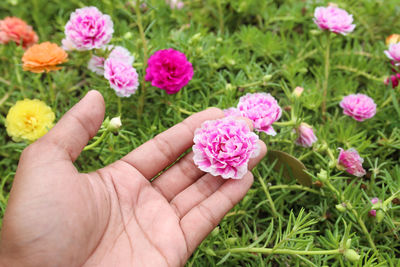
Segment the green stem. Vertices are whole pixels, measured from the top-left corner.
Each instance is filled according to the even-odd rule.
[[[277,212],[273,201],[271,197],[268,189],[265,183],[261,177],[262,176],[257,175],[259,181],[261,185],[270,204],[271,209],[274,217],[279,217],[279,216],[278,212]]]
[[[85,151],[90,150],[94,148],[103,141],[110,131],[109,130],[105,130],[102,134],[96,141],[91,144],[84,147],[83,151]]]
[[[55,90],[53,86],[53,83],[51,78],[51,74],[49,73],[45,73],[48,83],[48,85],[50,93],[50,101],[54,107],[54,105],[56,97],[55,94]]]
[[[143,112],[145,98],[146,92],[145,75],[144,75],[147,65],[148,56],[147,43],[144,32],[144,30],[142,22],[142,17],[140,9],[140,0],[137,0],[135,9],[137,17],[137,22],[143,47],[143,72],[141,84],[141,92],[139,100],[139,104],[137,112],[138,119],[140,120]]]
[[[258,86],[264,83],[262,82],[264,81],[257,81],[253,82],[237,86],[240,88],[246,88],[251,87]]]
[[[323,88],[322,107],[322,114],[323,118],[325,116],[326,108],[326,102],[328,87],[329,72],[330,60],[330,33],[328,33],[327,36],[327,40],[325,52],[325,70],[323,84]]]
[[[224,26],[223,15],[223,11],[221,3],[221,0],[217,0],[218,11],[219,27],[221,36],[222,35],[224,31]]]
[[[323,196],[324,196],[324,194],[314,189],[307,187],[299,185],[275,185],[273,186],[268,186],[269,190],[283,189],[296,190],[302,190],[306,191]]]
[[[349,208],[354,215],[357,219],[358,222],[362,230],[366,236],[369,243],[372,248],[376,254],[377,255],[379,255],[379,251],[378,251],[370,234],[363,221],[359,215],[356,210],[355,210],[351,207]]]
[[[288,121],[282,122],[274,122],[273,125],[276,126],[282,126],[280,127],[287,126],[292,126],[296,125],[296,122],[292,120]]]
[[[117,100],[118,112],[118,116],[121,116],[122,114],[122,104],[121,97],[118,97],[117,95]]]
[[[234,248],[223,250],[218,251],[216,252],[221,254],[232,253],[252,253],[273,254],[278,254],[297,255],[329,255],[342,254],[342,251],[340,249],[330,250],[314,250],[314,251],[283,249],[261,248],[252,248],[246,247],[244,248]]]

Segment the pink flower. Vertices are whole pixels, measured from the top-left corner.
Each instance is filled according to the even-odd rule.
[[[223,110],[226,117],[232,116],[233,117],[242,117],[241,112],[236,108],[233,107]]]
[[[373,99],[363,94],[350,94],[352,95],[345,96],[340,103],[340,107],[342,107],[344,114],[352,117],[358,121],[363,121],[366,119],[372,118],[376,113],[376,105],[373,100]]]
[[[399,84],[400,77],[400,73],[396,73],[398,74],[392,75],[388,78],[386,79],[385,84],[386,85],[387,85],[391,84],[393,89],[394,88],[397,87]]]
[[[104,64],[105,60],[103,57],[95,56],[93,55],[89,61],[88,64],[89,71],[90,70],[95,73],[99,75],[104,75]]]
[[[299,97],[301,96],[304,90],[304,88],[298,86],[294,89],[293,94],[294,96]]]
[[[149,58],[148,62],[148,66],[146,72],[145,81],[151,81],[152,86],[154,86],[166,91],[167,94],[172,94],[176,93],[180,90],[192,79],[193,75],[193,68],[191,63],[186,58],[185,54],[171,48],[163,50],[160,50],[156,52]]]
[[[376,217],[376,210],[372,209],[374,210],[370,210],[369,212],[369,216],[374,217]]]
[[[400,65],[400,43],[395,43],[397,44],[390,44],[388,50],[385,50],[384,52],[387,57],[392,60],[396,62],[395,65]]]
[[[166,0],[166,3],[169,4],[170,8],[173,9],[182,9],[184,7],[184,3],[182,1],[176,0]]]
[[[299,136],[297,140],[296,139],[296,144],[305,147],[311,147],[313,143],[314,143],[317,141],[317,137],[316,137],[312,128],[312,127],[305,123],[301,123],[299,127],[296,130]]]
[[[346,11],[335,6],[329,6],[327,7],[316,7],[314,14],[314,21],[320,29],[324,30],[328,30],[335,33],[345,35],[353,31],[356,25],[351,23],[354,21],[352,15],[349,15]]]
[[[136,69],[129,65],[124,62],[114,58],[108,58],[104,64],[104,77],[109,81],[111,88],[115,90],[116,94],[121,97],[128,97],[136,92],[139,84],[138,77],[138,73],[137,75]]]
[[[244,121],[236,120],[230,116],[222,119],[204,122],[201,127],[195,130],[193,150],[194,154],[194,162],[202,171],[207,172],[214,176],[220,175],[225,179],[231,178],[236,179],[240,179],[248,172],[248,163],[250,159],[256,157],[259,153],[260,148],[258,144],[258,136],[252,132]]]
[[[272,124],[280,118],[282,112],[280,107],[274,97],[269,94],[263,93],[256,93],[252,94],[248,93],[240,98],[237,108],[241,113],[243,117],[246,117],[253,121],[254,127],[257,131],[265,132],[269,135],[276,135],[276,133],[272,126]]]
[[[349,150],[344,150],[341,148],[339,148],[340,151],[338,159],[338,164],[343,167],[344,167],[347,172],[355,176],[360,177],[364,176],[366,173],[362,166],[363,160],[364,159],[360,157],[358,153],[354,148],[350,148]]]
[[[113,23],[111,20],[110,16],[102,14],[96,7],[86,7],[79,9],[77,9],[71,14],[70,19],[67,23],[65,27],[66,40],[71,43],[75,46],[77,50],[85,50],[98,49],[103,47],[111,40],[113,32]]]
[[[62,45],[61,47],[66,51],[71,51],[76,50],[76,48],[74,44],[68,39],[65,38],[61,41]]]
[[[132,65],[133,61],[134,63],[134,58],[126,48],[119,46],[108,45],[102,50],[111,50],[110,54],[109,54],[108,58],[112,58],[116,60],[122,61],[128,65]],[[88,66],[89,70],[99,75],[104,75],[104,66],[105,58],[93,55],[89,61]]]
[[[375,197],[371,199],[371,203],[374,204],[378,203],[379,202],[380,202],[379,198]]]

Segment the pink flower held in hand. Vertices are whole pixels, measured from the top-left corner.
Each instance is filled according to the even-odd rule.
[[[373,99],[363,94],[350,94],[352,95],[345,96],[340,103],[340,107],[342,107],[344,114],[352,117],[358,121],[363,121],[366,119],[372,118],[376,113],[376,105],[373,100]]]
[[[392,60],[396,62],[395,64],[396,66],[400,65],[400,43],[395,43],[397,44],[390,44],[388,50],[385,50],[384,52],[387,57]]]
[[[354,21],[352,15],[350,15],[344,10],[340,8],[333,6],[326,7],[316,7],[314,14],[314,21],[320,29],[324,30],[328,30],[335,33],[345,35],[353,31],[356,25],[351,23]]]
[[[138,75],[135,68],[117,59],[112,58],[108,58],[105,62],[104,67],[104,77],[109,81],[111,88],[113,88],[118,96],[123,97],[128,97],[136,92],[139,84]]]
[[[296,130],[299,136],[297,140],[296,139],[296,144],[305,147],[311,147],[313,143],[314,143],[317,141],[317,137],[315,135],[313,130],[311,126],[305,123],[301,123],[299,127]]]
[[[344,150],[341,148],[339,148],[340,151],[338,159],[338,164],[343,167],[344,167],[347,172],[355,176],[360,177],[364,176],[366,173],[362,166],[363,160],[364,159],[360,157],[358,153],[354,148],[350,148],[349,150]]]
[[[257,131],[264,132],[269,135],[277,135],[271,124],[280,119],[282,111],[280,107],[274,97],[269,94],[263,93],[256,93],[252,94],[248,93],[240,98],[237,108],[241,113],[242,116],[248,118],[253,121],[254,127]]]
[[[112,22],[110,16],[102,14],[96,7],[86,7],[79,9],[77,9],[71,14],[70,18],[65,27],[66,40],[74,45],[77,50],[86,50],[97,49],[101,48],[107,44],[111,39],[114,31]]]
[[[151,81],[151,85],[159,88],[166,91],[167,94],[172,94],[176,93],[184,87],[192,79],[193,75],[193,68],[191,63],[189,62],[184,54],[176,50],[169,48],[170,49],[160,50],[156,52],[149,58],[148,62],[148,66],[146,72],[145,81]]]
[[[255,133],[251,132],[247,124],[241,120],[236,120],[230,116],[222,119],[204,122],[201,127],[195,130],[193,150],[194,154],[194,162],[202,171],[207,172],[214,176],[220,176],[225,179],[231,178],[236,179],[240,179],[248,172],[248,163],[250,159],[256,157],[259,153],[260,148],[258,142],[258,137]]]

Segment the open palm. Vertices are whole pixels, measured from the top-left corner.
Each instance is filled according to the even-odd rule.
[[[182,266],[200,243],[225,215],[246,193],[252,184],[253,178],[249,171],[242,180],[226,180],[203,173],[194,164],[190,152],[152,182],[150,180],[171,164],[192,145],[194,131],[203,121],[223,117],[223,111],[214,108],[195,114],[139,147],[120,160],[102,169],[86,174],[77,171],[73,163],[89,140],[97,133],[104,116],[104,102],[102,97],[97,91],[91,91],[61,119],[49,133],[24,150],[20,160],[3,223],[0,247],[0,262],[6,266]],[[262,149],[259,157],[250,162],[251,168],[266,154],[266,146],[260,141]]]

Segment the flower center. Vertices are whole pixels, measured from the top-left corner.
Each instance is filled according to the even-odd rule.
[[[38,122],[37,118],[29,114],[27,115],[26,116],[24,121],[25,127],[32,129],[35,129],[37,127],[38,123]]]

